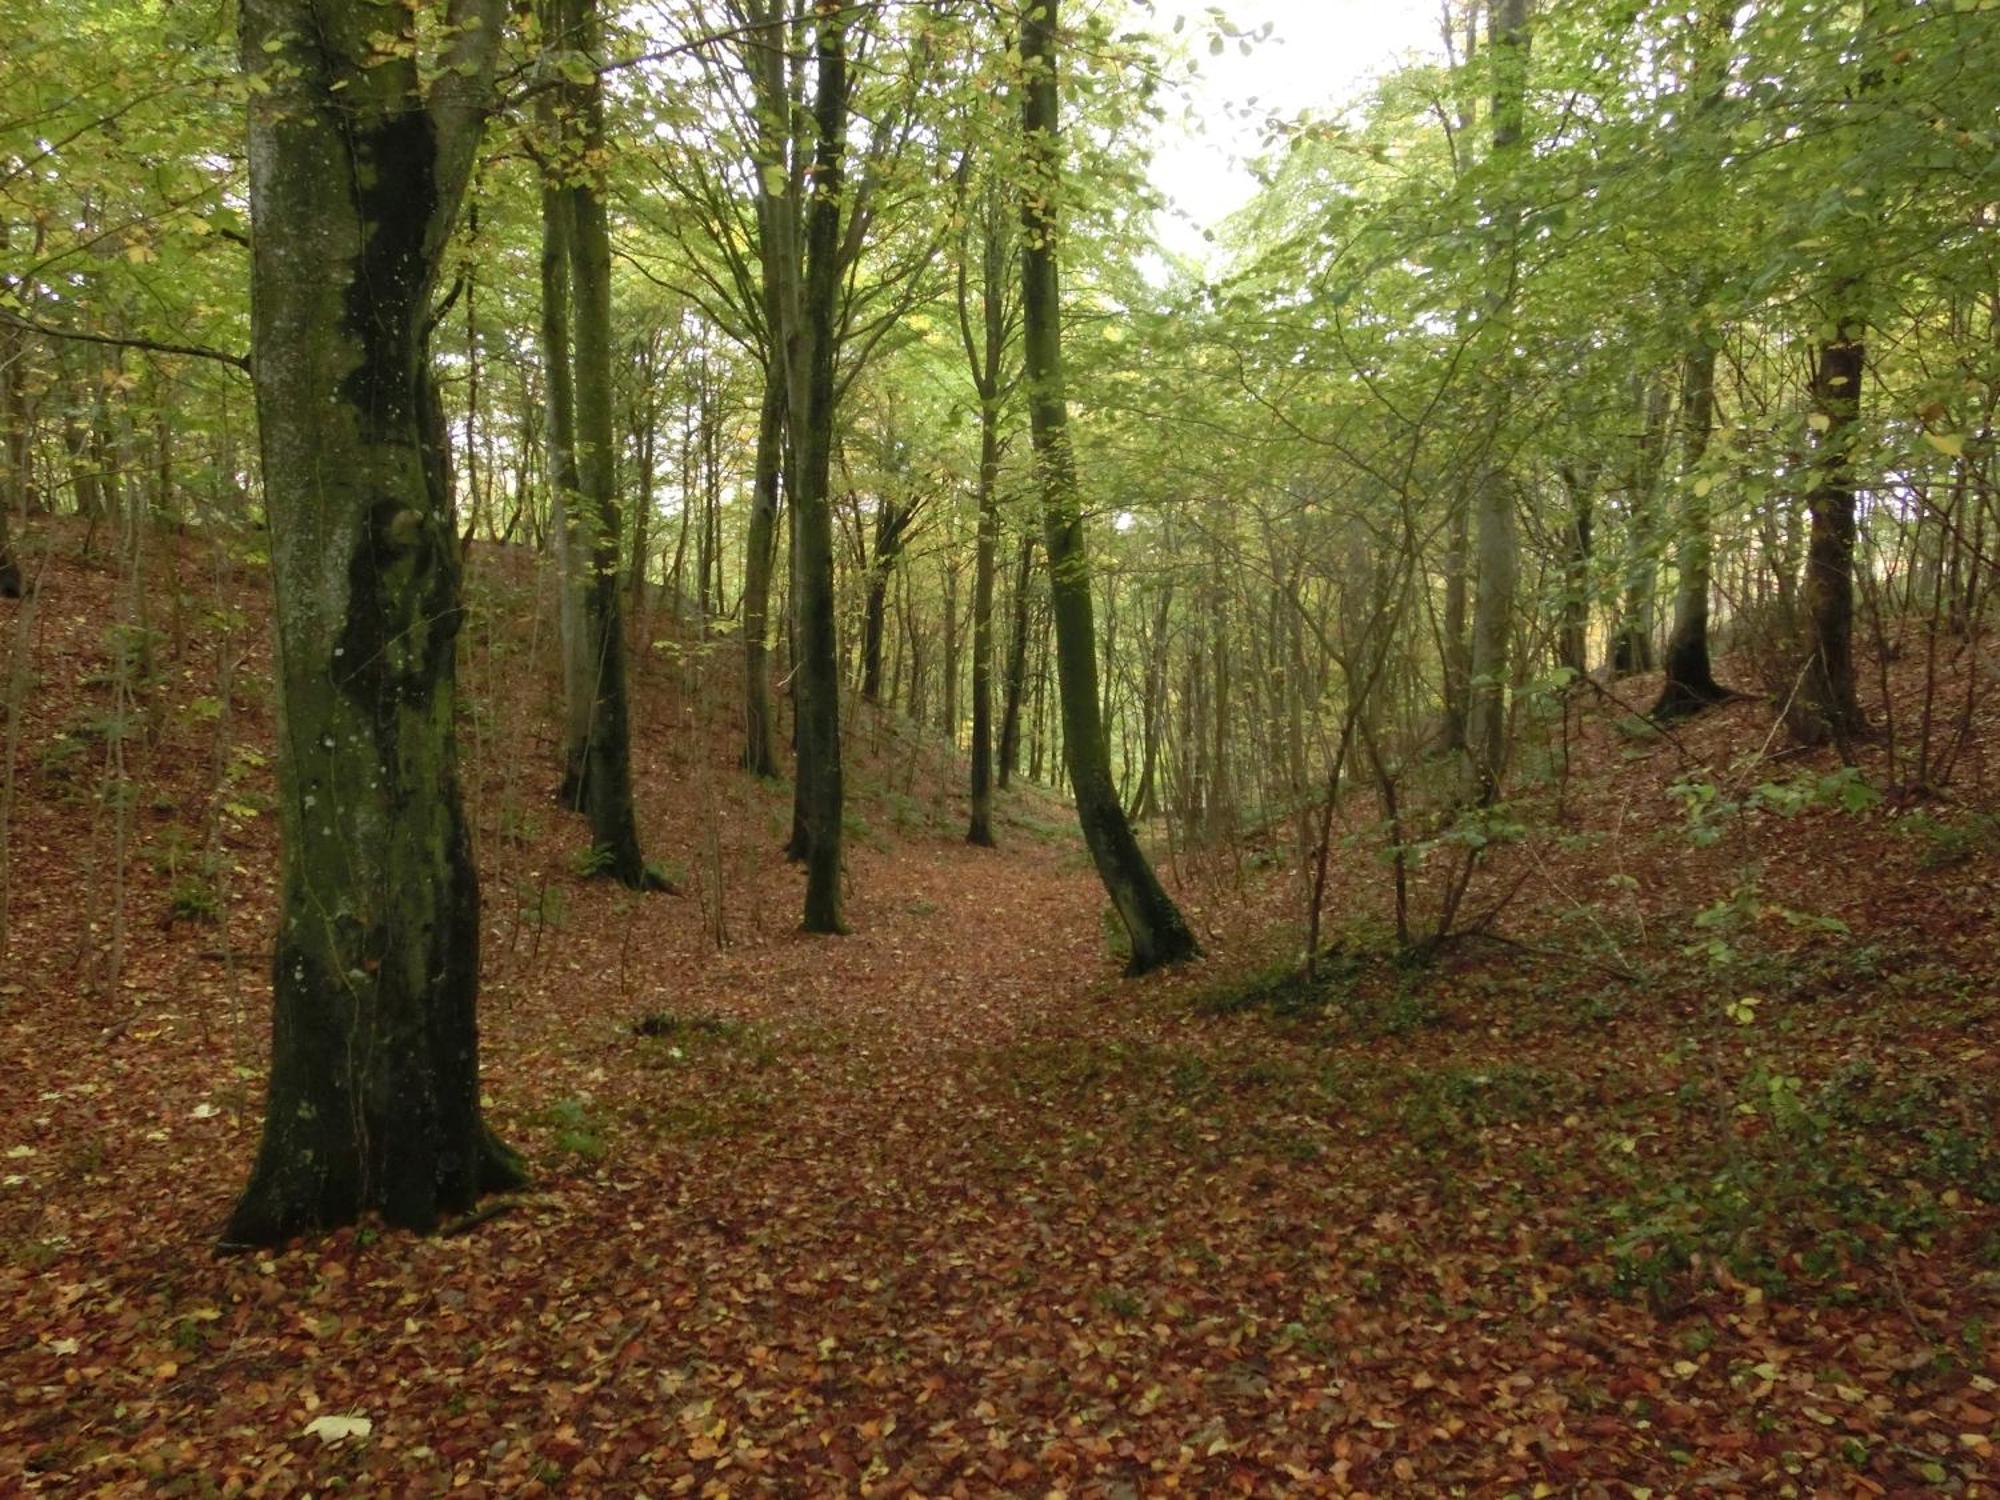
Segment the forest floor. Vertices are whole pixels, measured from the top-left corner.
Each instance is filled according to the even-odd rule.
[[[640,898],[575,874],[581,832],[551,805],[550,676],[527,564],[480,557],[467,650],[467,780],[486,889],[482,1062],[491,1122],[532,1160],[535,1184],[496,1215],[434,1239],[352,1229],[275,1253],[215,1258],[210,1249],[257,1141],[274,871],[266,614],[255,568],[190,543],[143,626],[107,563],[55,557],[35,609],[8,869],[10,951],[0,995],[0,1494],[1560,1495],[2000,1494],[1999,825],[1981,816],[2000,733],[1980,719],[1953,776],[1958,802],[1867,803],[1831,757],[1773,759],[1768,702],[1741,701],[1668,738],[1580,707],[1565,772],[1526,767],[1534,832],[1504,839],[1464,902],[1487,932],[1412,961],[1381,941],[1387,873],[1365,848],[1340,852],[1323,981],[1256,980],[1296,946],[1300,883],[1288,833],[1173,866],[1210,956],[1178,974],[1126,982],[1106,949],[1102,897],[1054,798],[1010,792],[996,852],[965,847],[951,759],[890,716],[856,719],[849,938],[797,936],[798,876],[779,855],[790,798],[730,769],[729,650],[678,645],[645,653],[636,756],[645,836],[680,891]]]

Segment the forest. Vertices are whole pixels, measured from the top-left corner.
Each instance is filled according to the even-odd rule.
[[[103,1495],[1605,1496],[2000,1495],[2000,668],[1990,602],[2000,567],[2000,0],[1400,0],[1380,6],[1101,0],[0,0],[0,1493]],[[1174,141],[1224,142],[1237,196],[1211,212]],[[1306,45],[1329,53],[1324,98],[1281,98]],[[1424,37],[1342,82],[1398,16]]]

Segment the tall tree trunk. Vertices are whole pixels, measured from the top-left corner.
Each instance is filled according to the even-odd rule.
[[[12,522],[27,510],[30,484],[28,415],[24,389],[26,332],[10,324],[0,324],[0,465],[4,466],[4,484],[0,484],[0,597],[20,598],[24,582],[12,539]],[[5,217],[0,215],[0,252],[8,248],[9,230]]]
[[[960,608],[961,568],[955,555],[948,555],[939,562],[944,576],[943,601],[943,627],[939,724],[948,746],[955,748],[960,714],[959,699],[960,664],[963,642],[963,614]],[[950,540],[956,553],[956,536]]]
[[[577,807],[578,777],[588,736],[589,695],[584,678],[586,628],[583,619],[583,590],[575,585],[583,565],[574,555],[578,530],[572,517],[579,505],[580,478],[576,458],[576,424],[571,319],[574,201],[553,175],[543,182],[541,200],[543,238],[540,260],[540,338],[544,383],[546,462],[551,514],[547,540],[555,555],[558,598],[558,631],[564,706],[562,777],[557,797],[565,807]],[[555,129],[556,99],[553,93],[543,95],[543,121],[551,134]]]
[[[993,607],[998,532],[997,477],[999,459],[998,416],[991,403],[982,399],[972,635],[972,712],[969,781],[970,814],[967,841],[986,848],[995,844],[992,829],[993,733],[992,721]]]
[[[1030,175],[1023,197],[1023,317],[1031,430],[1042,497],[1052,613],[1055,621],[1064,754],[1086,845],[1131,939],[1130,972],[1139,974],[1198,952],[1194,936],[1138,846],[1111,779],[1099,703],[1090,576],[1074,457],[1068,433],[1060,322],[1057,203],[1062,189],[1055,42],[1058,0],[1048,0],[1021,17],[1020,52],[1024,73],[1022,123]]]
[[[1158,802],[1157,775],[1162,727],[1167,710],[1168,634],[1172,594],[1172,578],[1169,574],[1159,585],[1154,604],[1151,632],[1146,644],[1146,664],[1141,706],[1142,725],[1140,778],[1132,802],[1131,818],[1136,822],[1152,817]]]
[[[1011,597],[1011,631],[1003,694],[1003,708],[997,758],[997,786],[1006,788],[1018,767],[1022,712],[1027,682],[1027,663],[1032,611],[1030,589],[1036,543],[1032,532],[1023,534],[1018,548]]]
[[[817,14],[814,25],[816,145],[804,257],[804,281],[788,318],[788,403],[794,424],[793,588],[798,657],[794,676],[801,804],[807,873],[803,926],[808,932],[844,932],[841,891],[843,780],[840,739],[839,671],[830,472],[837,387],[834,368],[840,288],[840,249],[848,95],[845,16],[829,8]]]
[[[1709,644],[1709,619],[1713,564],[1713,543],[1709,499],[1713,481],[1702,469],[1714,424],[1717,344],[1704,335],[1684,359],[1681,402],[1683,437],[1683,500],[1674,621],[1664,655],[1665,682],[1652,711],[1655,717],[1673,717],[1697,712],[1730,696],[1714,679]]]
[[[1480,478],[1474,520],[1479,586],[1474,612],[1467,712],[1467,740],[1474,786],[1481,801],[1497,798],[1504,766],[1508,651],[1518,564],[1513,490],[1500,459],[1499,443],[1505,428],[1511,384],[1509,339],[1503,339],[1494,354],[1495,444]],[[1494,54],[1493,157],[1496,164],[1510,171],[1521,153],[1528,49],[1528,0],[1499,0],[1492,14],[1491,50]],[[1504,332],[1511,326],[1513,265],[1518,255],[1519,185],[1501,180],[1494,260],[1502,279],[1488,299],[1494,324]]]
[[[1856,692],[1852,643],[1854,596],[1853,561],[1857,527],[1857,496],[1850,455],[1860,411],[1865,359],[1862,327],[1849,317],[1839,322],[1835,336],[1820,345],[1810,393],[1819,439],[1814,459],[1814,480],[1807,497],[1810,520],[1804,579],[1804,603],[1810,659],[1803,683],[1804,698],[1838,742],[1843,744],[1867,726]],[[1837,294],[1844,299],[1852,289],[1842,286]]]
[[[777,775],[776,733],[771,700],[769,658],[769,612],[772,578],[777,552],[777,522],[786,413],[782,352],[770,353],[760,408],[751,508],[746,544],[743,606],[746,674],[744,767],[755,775],[768,778]],[[775,303],[775,289],[767,290],[767,302]],[[767,283],[775,279],[767,272]]]
[[[1569,504],[1563,564],[1563,585],[1560,605],[1561,619],[1558,648],[1561,665],[1580,678],[1588,673],[1588,638],[1591,596],[1590,573],[1593,547],[1594,499],[1597,469],[1594,464],[1581,468],[1567,464],[1561,473]]]
[[[881,693],[888,587],[900,550],[903,531],[901,512],[897,503],[885,494],[877,502],[873,557],[867,565],[862,648],[861,696],[868,702],[878,702]]]
[[[649,644],[644,627],[647,605],[647,588],[657,468],[658,384],[664,373],[658,356],[657,335],[652,335],[643,346],[637,372],[641,383],[633,420],[633,432],[636,478],[631,551],[626,585],[631,610],[640,618],[640,650],[643,655]]]
[[[593,73],[590,82],[566,84],[562,144],[576,148],[575,161],[564,151],[561,166],[574,180],[545,188],[545,231],[559,247],[543,257],[568,284],[553,288],[545,268],[543,294],[570,304],[575,326],[566,330],[559,315],[544,314],[552,390],[573,367],[574,487],[563,496],[563,588],[570,605],[565,684],[569,693],[563,800],[589,821],[596,865],[628,887],[639,890],[659,882],[647,873],[637,830],[630,771],[628,690],[621,606],[619,545],[624,533],[616,495],[616,436],[611,361],[610,242],[598,166],[605,154],[602,88]],[[544,33],[584,57],[598,58],[604,49],[595,0],[551,0]],[[546,196],[552,190],[562,201],[551,206]]]
[[[1471,594],[1471,506],[1464,497],[1458,498],[1449,518],[1444,566],[1445,593],[1440,643],[1443,711],[1437,749],[1452,755],[1466,748],[1466,728],[1471,670],[1468,628]]]
[[[1654,667],[1654,612],[1662,528],[1660,520],[1660,487],[1669,412],[1669,394],[1665,379],[1649,376],[1640,389],[1641,426],[1627,475],[1628,523],[1626,579],[1618,632],[1613,644],[1613,669],[1618,675],[1649,671]]]
[[[223,1233],[227,1244],[271,1244],[377,1210],[393,1225],[428,1230],[487,1191],[521,1183],[521,1167],[481,1120],[477,1030],[479,897],[455,768],[455,643],[461,620],[459,561],[423,326],[486,113],[504,6],[497,0],[461,0],[427,95],[418,75],[416,17],[398,12],[402,48],[383,56],[368,38],[383,22],[378,7],[331,0],[241,0],[241,58],[250,79],[253,350],[277,621],[281,902],[273,965],[273,1055],[262,1140],[253,1174]]]

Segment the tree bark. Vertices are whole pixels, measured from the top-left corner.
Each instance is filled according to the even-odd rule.
[[[772,577],[777,551],[777,523],[786,414],[784,374],[778,362],[783,356],[774,350],[770,355],[760,407],[751,508],[746,543],[743,607],[746,675],[744,767],[759,777],[776,777],[778,770],[775,725],[771,703],[769,656],[769,612]]]
[[[817,14],[813,30],[816,70],[813,110],[818,130],[806,231],[803,284],[787,323],[788,401],[794,424],[794,596],[798,657],[795,673],[799,775],[807,880],[802,927],[808,932],[843,933],[841,886],[843,785],[840,738],[839,672],[830,473],[837,386],[835,377],[845,145],[849,97],[844,16],[829,7]]]
[[[591,830],[594,866],[633,890],[660,884],[647,870],[638,837],[630,770],[628,688],[619,576],[622,527],[616,491],[616,434],[611,362],[610,241],[599,167],[606,149],[602,89],[594,74],[589,82],[566,84],[556,166],[566,179],[544,187],[545,232],[557,246],[544,254],[543,296],[573,311],[573,329],[556,313],[544,312],[550,387],[573,390],[573,484],[563,495],[561,553],[567,622],[565,684],[569,695],[563,796],[566,804],[584,814]],[[595,0],[549,0],[545,35],[588,58],[602,55],[602,33]],[[550,426],[554,442],[562,442],[553,409]],[[561,456],[552,452],[552,472],[560,469]]]
[[[1815,478],[1807,499],[1810,521],[1804,579],[1804,602],[1810,658],[1803,682],[1803,697],[1837,741],[1843,743],[1867,727],[1856,692],[1852,643],[1854,596],[1853,559],[1857,528],[1857,496],[1850,454],[1861,406],[1861,387],[1865,366],[1863,334],[1858,322],[1843,319],[1833,337],[1820,345],[1810,392],[1820,440],[1814,458]]]
[[[1474,533],[1479,583],[1474,614],[1467,705],[1467,743],[1475,792],[1482,802],[1497,798],[1504,767],[1508,646],[1518,568],[1513,491],[1496,449],[1488,458],[1475,499]],[[1496,164],[1509,167],[1521,152],[1528,48],[1528,0],[1499,0],[1492,14],[1491,46],[1494,53],[1493,154]],[[1514,242],[1519,220],[1519,185],[1503,181],[1494,259],[1506,278],[1489,299],[1490,318],[1504,332],[1512,320],[1512,265],[1518,248]],[[1510,359],[1506,338],[1494,355],[1500,366],[1492,383],[1496,405],[1494,431],[1496,446],[1505,426],[1511,377],[1504,370]]]
[[[900,554],[911,516],[911,508],[886,493],[878,497],[874,533],[873,556],[867,569],[863,635],[861,697],[872,704],[880,700],[888,586]]]
[[[281,905],[274,959],[273,1061],[258,1162],[223,1234],[228,1245],[271,1244],[377,1210],[393,1225],[424,1230],[524,1175],[481,1120],[477,1036],[478,890],[457,782],[454,651],[461,620],[459,560],[422,328],[487,109],[504,6],[497,0],[461,0],[427,99],[417,71],[415,17],[400,16],[408,49],[383,58],[369,38],[383,23],[380,7],[326,0],[241,0],[241,64],[258,86],[250,95],[253,350],[277,619]]]
[[[1061,345],[1057,205],[1061,187],[1056,49],[1057,0],[1023,14],[1019,46],[1023,66],[1022,123],[1030,174],[1023,195],[1023,321],[1031,431],[1041,492],[1057,653],[1064,755],[1086,845],[1132,940],[1129,972],[1137,974],[1193,956],[1198,950],[1193,934],[1140,850],[1111,781],[1099,703],[1091,589],[1080,494],[1069,435]]]
[[[1562,476],[1569,503],[1569,517],[1565,531],[1559,648],[1560,664],[1578,677],[1588,674],[1588,636],[1591,598],[1590,573],[1593,552],[1595,464],[1581,469],[1566,464]]]
[[[1681,396],[1684,457],[1684,488],[1674,621],[1664,655],[1665,680],[1652,712],[1656,718],[1689,715],[1728,698],[1730,693],[1715,681],[1710,657],[1709,620],[1713,565],[1713,543],[1709,499],[1713,479],[1702,470],[1714,423],[1714,383],[1718,346],[1705,336],[1684,358]]]
[[[1654,663],[1654,617],[1659,549],[1662,539],[1659,492],[1669,412],[1669,393],[1664,379],[1648,376],[1640,399],[1641,427],[1627,474],[1628,515],[1627,562],[1625,588],[1617,634],[1613,643],[1613,671],[1621,675],[1652,670]]]
[[[1010,602],[1012,618],[997,761],[996,785],[1005,790],[1018,767],[1022,711],[1027,684],[1027,659],[1032,610],[1030,592],[1036,543],[1032,531],[1022,535],[1018,550]]]

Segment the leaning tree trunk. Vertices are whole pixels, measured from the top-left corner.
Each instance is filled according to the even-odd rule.
[[[1054,43],[1058,0],[1023,14],[1019,50],[1024,71],[1022,122],[1030,175],[1023,197],[1023,329],[1032,438],[1041,493],[1056,641],[1064,752],[1082,830],[1096,868],[1130,935],[1130,972],[1137,974],[1186,958],[1199,951],[1192,932],[1140,849],[1112,783],[1098,693],[1092,597],[1080,495],[1069,437],[1061,346],[1056,204],[1060,191],[1058,95]]]
[[[477,1033],[478,893],[456,774],[454,651],[463,611],[443,449],[422,329],[485,113],[503,8],[498,0],[463,0],[427,101],[418,73],[415,17],[399,12],[405,45],[385,54],[371,41],[381,7],[328,0],[241,0],[242,65],[251,77],[252,341],[276,610],[282,896],[274,957],[273,1059],[258,1163],[223,1235],[229,1244],[268,1244],[377,1211],[391,1224],[425,1230],[523,1175],[481,1120]]]

